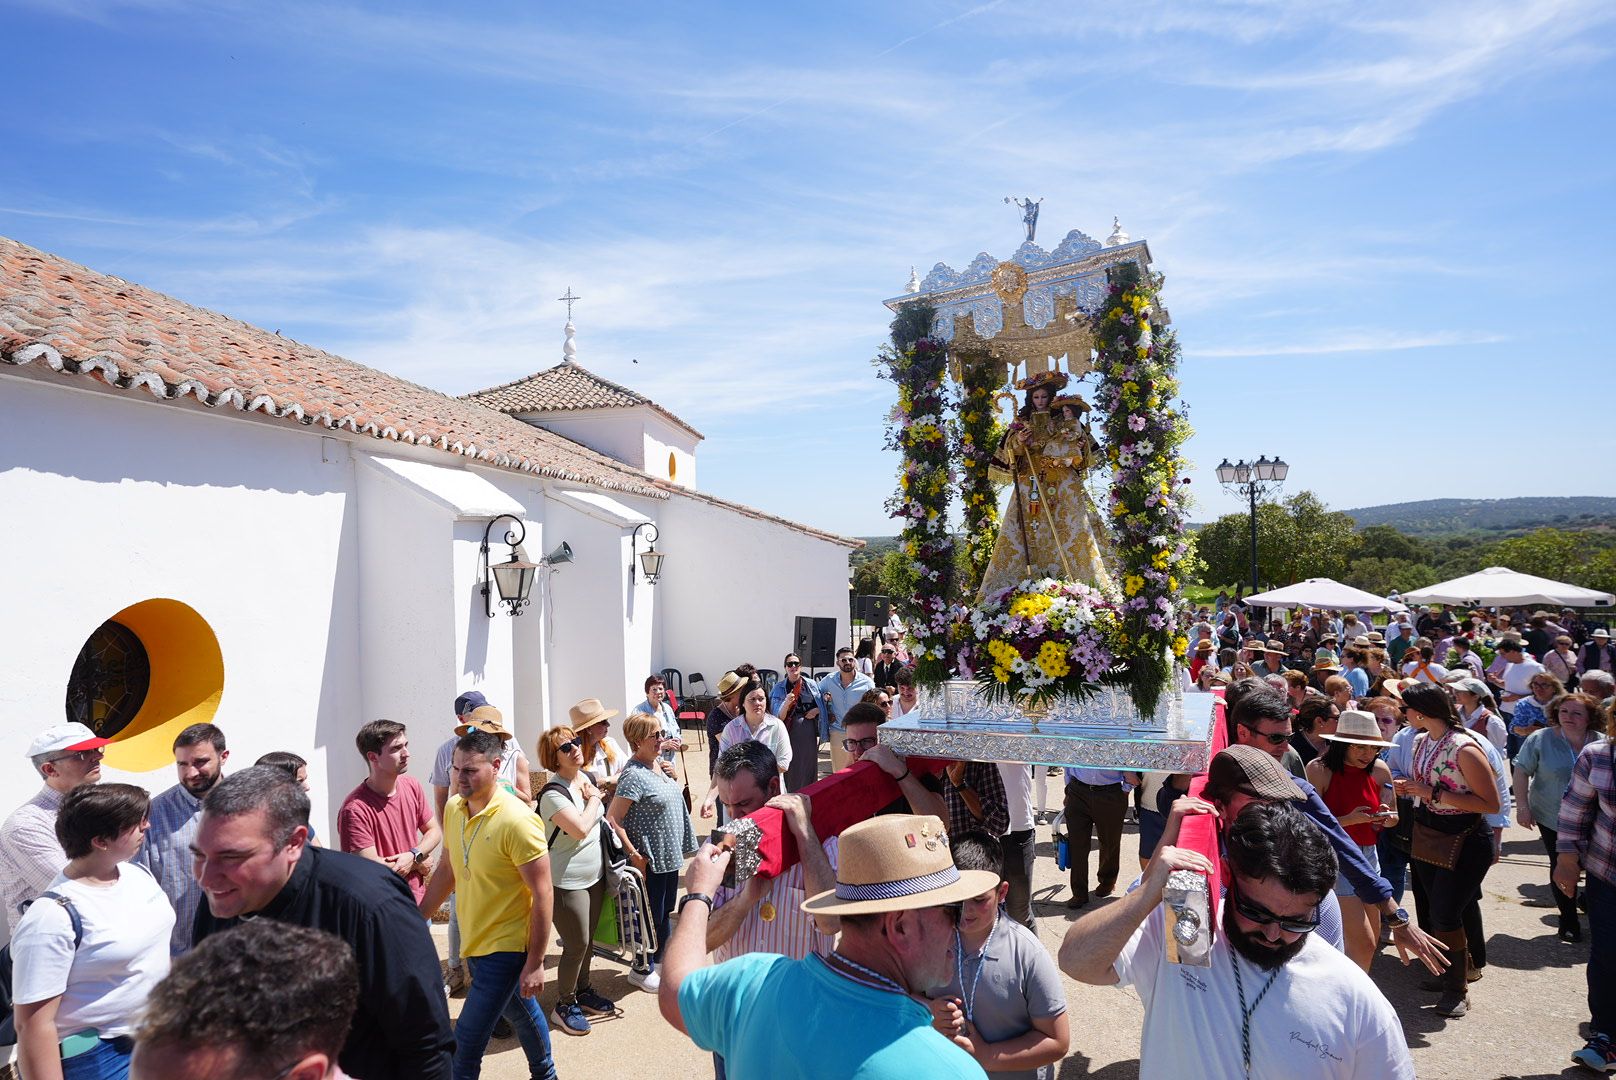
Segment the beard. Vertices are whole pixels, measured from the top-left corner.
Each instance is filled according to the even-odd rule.
[[[1261,933],[1249,933],[1241,929],[1236,923],[1232,905],[1224,898],[1222,920],[1223,930],[1231,947],[1242,957],[1263,970],[1277,969],[1295,957],[1304,947],[1307,941],[1307,935],[1302,935],[1292,942],[1271,945]]]
[[[210,775],[200,774],[183,782],[183,786],[194,796],[200,797],[210,791],[217,783],[222,775],[222,771]]]

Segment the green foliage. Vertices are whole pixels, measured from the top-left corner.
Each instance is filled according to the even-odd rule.
[[[1363,541],[1353,532],[1351,519],[1345,513],[1332,511],[1311,491],[1302,491],[1278,503],[1262,503],[1257,507],[1259,581],[1263,588],[1280,586],[1313,577],[1330,577],[1342,581],[1350,564]],[[1206,568],[1200,579],[1208,585],[1250,584],[1250,514],[1225,515],[1196,533],[1197,551]]]
[[[1358,554],[1359,559],[1383,559],[1410,562],[1419,560],[1422,553],[1422,545],[1391,526],[1383,525],[1371,525],[1361,529],[1359,533],[1361,544]]]
[[[1404,592],[1433,584],[1443,578],[1433,566],[1407,559],[1372,556],[1354,559],[1342,582],[1384,597],[1394,591]]]

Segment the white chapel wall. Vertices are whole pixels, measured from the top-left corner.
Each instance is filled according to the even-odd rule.
[[[771,521],[754,518],[693,498],[674,495],[662,513],[662,538],[657,547],[667,553],[663,576],[656,587],[661,613],[657,650],[661,666],[678,668],[687,678],[693,671],[702,673],[711,692],[725,669],[745,660],[775,670],[792,646],[796,615],[836,618],[840,642],[848,629],[848,548]]]
[[[345,792],[353,717],[360,715],[358,530],[353,510],[353,478],[345,444],[269,422],[208,412],[188,402],[158,403],[139,393],[70,387],[51,377],[0,376],[0,430],[7,432],[0,462],[0,493],[12,563],[0,580],[0,607],[12,620],[0,699],[0,813],[7,813],[39,786],[23,751],[37,730],[64,720],[65,689],[76,654],[100,623],[127,606],[153,598],[172,598],[194,609],[216,636],[223,661],[223,691],[214,720],[228,734],[231,767],[242,767],[269,750],[292,749],[308,758],[315,783],[313,819],[329,836],[331,801]],[[171,760],[137,768],[126,747],[112,752],[104,776],[163,790],[175,781]]]

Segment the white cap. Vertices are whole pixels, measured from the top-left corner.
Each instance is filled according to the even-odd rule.
[[[51,727],[36,736],[29,746],[26,755],[31,758],[45,755],[99,748],[109,743],[109,739],[96,736],[87,726],[76,722],[70,722]]]

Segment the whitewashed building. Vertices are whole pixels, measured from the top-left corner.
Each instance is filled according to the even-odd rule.
[[[640,700],[646,674],[667,667],[716,677],[741,659],[777,668],[801,616],[848,618],[848,539],[706,495],[695,488],[697,431],[655,404],[576,365],[569,328],[563,365],[460,400],[0,238],[0,492],[8,570],[0,580],[0,609],[9,623],[0,690],[0,817],[38,787],[23,751],[37,729],[81,717],[112,736],[105,773],[159,790],[174,781],[169,743],[183,725],[209,719],[226,730],[236,768],[273,749],[296,750],[311,761],[316,823],[325,822],[364,773],[352,736],[365,721],[384,716],[410,725],[419,775],[449,728],[455,694],[475,687],[503,710],[526,747],[585,695],[624,711]],[[483,538],[492,525],[491,562],[513,557],[503,538],[515,520],[526,533],[517,553],[533,564],[565,542],[572,561],[540,568],[524,613],[485,612]],[[653,533],[664,563],[654,584],[637,560]]]

